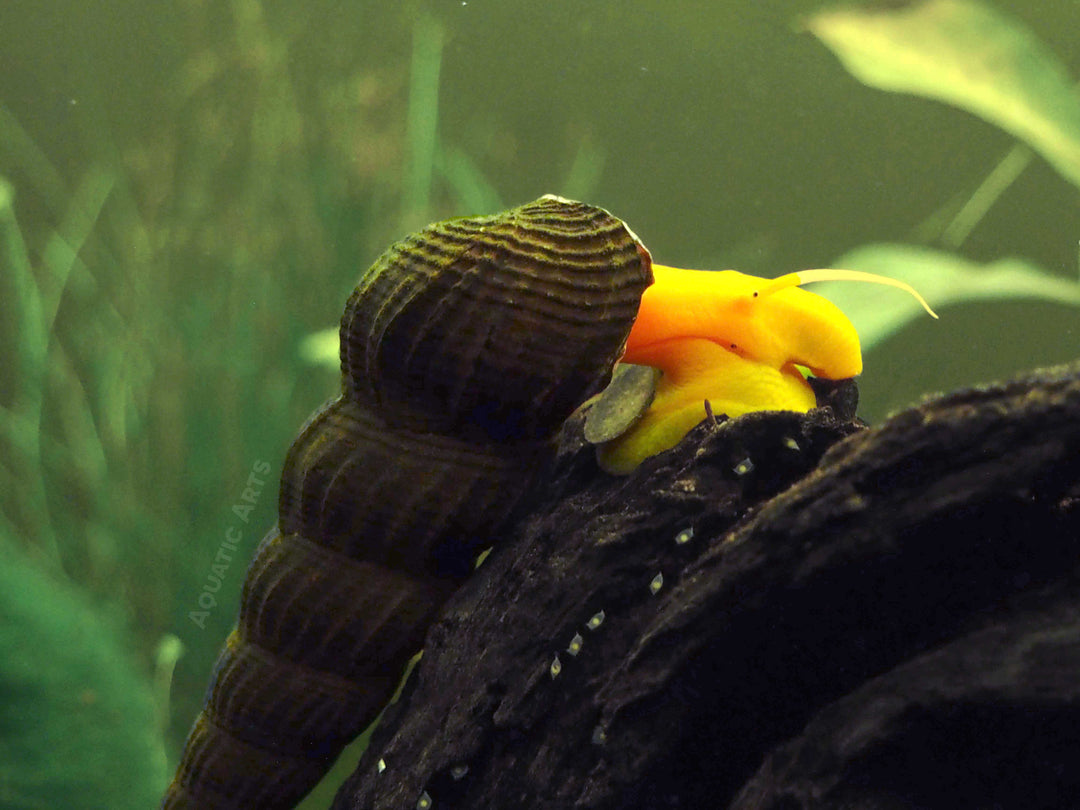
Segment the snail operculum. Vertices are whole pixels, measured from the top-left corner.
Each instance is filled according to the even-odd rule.
[[[642,418],[655,397],[657,385],[661,375],[660,370],[649,366],[618,362],[613,371],[611,381],[606,388],[589,402],[584,421],[584,437],[589,443],[598,445],[614,440],[628,431]]]

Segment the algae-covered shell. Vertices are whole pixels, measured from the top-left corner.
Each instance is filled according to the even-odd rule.
[[[294,441],[284,463],[279,501],[279,525],[282,533],[317,539],[319,545],[349,559],[365,561],[416,574],[458,577],[469,574],[475,556],[517,505],[548,449],[541,442],[473,443],[459,437],[391,428],[377,412],[343,396],[315,414]]]
[[[494,216],[454,220],[430,226],[392,246],[362,277],[346,306],[341,329],[343,392],[309,418],[290,448],[282,474],[277,524],[262,541],[245,580],[239,623],[220,655],[204,710],[196,722],[162,806],[166,810],[283,810],[294,807],[330,766],[345,745],[377,717],[445,600],[473,569],[477,553],[507,533],[518,505],[527,502],[535,477],[555,451],[550,438],[574,409],[605,384],[624,346],[652,273],[649,255],[625,224],[601,209],[551,196]]]
[[[604,385],[621,351],[652,271],[648,253],[622,221],[600,208],[549,196],[493,216],[456,219],[435,224],[391,246],[363,276],[346,306],[341,326],[342,367],[347,391],[363,398],[373,398],[388,421],[440,432],[485,433],[496,439],[541,437],[553,434],[577,405]]]

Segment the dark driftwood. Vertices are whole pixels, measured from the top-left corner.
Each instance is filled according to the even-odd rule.
[[[698,427],[680,446],[621,480],[602,475],[571,430],[548,488],[514,535],[507,538],[450,603],[429,636],[425,654],[405,699],[389,711],[356,773],[339,794],[334,808],[412,808],[427,795],[435,808],[749,808],[1046,807],[1080,804],[1080,365],[928,401],[869,430],[821,409],[805,416],[769,412]],[[566,652],[576,633],[583,638],[578,656]],[[592,631],[585,624],[602,610],[604,622]]]

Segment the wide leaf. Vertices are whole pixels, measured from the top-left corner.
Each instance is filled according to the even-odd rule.
[[[47,576],[0,531],[0,808],[64,808],[68,810],[139,810],[156,806],[166,781],[166,759],[159,715],[149,677],[131,653],[132,642],[113,616],[66,583]]]
[[[970,0],[930,0],[898,8],[829,10],[815,14],[806,21],[806,27],[836,54],[847,69],[864,84],[888,91],[908,93],[943,101],[975,114],[1018,137],[1049,161],[1067,180],[1080,187],[1080,99],[1062,62],[1026,28],[984,5]]]
[[[862,246],[836,259],[835,266],[880,274],[905,281],[917,289],[939,313],[950,304],[973,301],[1035,299],[1080,307],[1080,283],[1051,275],[1025,260],[1008,258],[982,265],[950,253],[917,246],[882,243]],[[883,341],[913,320],[926,318],[925,312],[912,297],[873,285],[831,282],[813,286],[812,290],[830,299],[842,309],[857,327],[864,352]]]

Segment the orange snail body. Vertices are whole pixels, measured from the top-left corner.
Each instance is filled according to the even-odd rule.
[[[551,454],[552,438],[573,409],[604,386],[629,334],[643,292],[652,279],[649,254],[621,221],[601,209],[551,196],[494,216],[458,219],[432,225],[392,246],[362,277],[345,308],[341,326],[342,394],[314,414],[289,449],[282,475],[278,523],[261,542],[244,583],[239,621],[219,657],[205,706],[196,721],[162,807],[223,810],[291,808],[315,785],[347,743],[368,726],[388,699],[442,604],[471,570],[476,554],[501,533],[530,486],[534,470]]]

